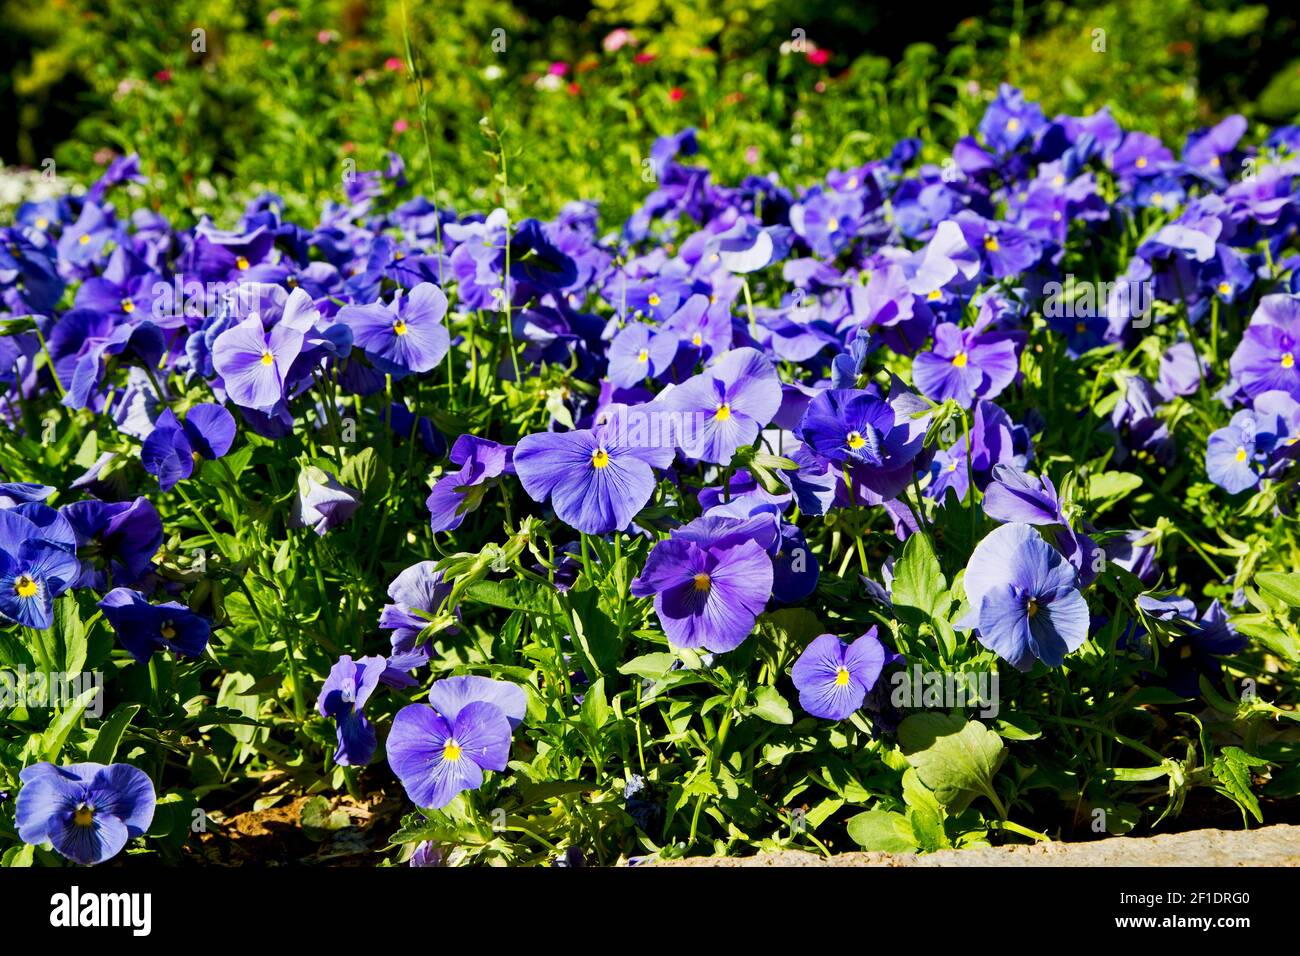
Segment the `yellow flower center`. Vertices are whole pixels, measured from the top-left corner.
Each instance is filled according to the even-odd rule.
[[[839,230],[840,223],[837,217],[832,217],[828,222],[828,231],[833,233]]]
[[[691,341],[694,346],[698,347],[702,345],[702,335],[697,332],[692,337]]]
[[[989,234],[984,237],[983,244],[985,249],[990,252],[997,252],[1000,247],[996,236]]]
[[[43,231],[47,229],[49,222],[47,218],[41,217],[35,221],[36,228]]]
[[[955,472],[957,468],[957,461],[955,460],[950,462],[946,469],[950,472]]]
[[[858,180],[856,176],[851,176],[846,183],[846,189],[851,190],[856,189],[858,185]]]
[[[176,636],[176,632],[172,622],[168,621],[164,623],[160,629],[160,633],[163,638],[170,641]]]
[[[1065,183],[1065,176],[1061,174],[1057,174],[1053,180],[1053,185],[1057,187],[1063,186]]]
[[[638,361],[641,363],[647,363],[649,356],[648,350],[643,348],[638,354]]]
[[[1238,446],[1235,457],[1237,462],[1245,462],[1248,458],[1248,453],[1244,447]]]
[[[1212,167],[1217,168],[1220,166],[1220,160],[1218,156],[1211,158],[1210,164]]]
[[[1139,156],[1135,163],[1136,168],[1141,169],[1145,168],[1148,163],[1146,156]]]
[[[462,753],[462,748],[453,738],[446,741],[443,750],[443,759],[447,761],[454,762],[458,761],[461,757]]]
[[[1285,352],[1281,358],[1281,364],[1283,368],[1289,369],[1294,367],[1295,363],[1294,354],[1291,352]]]
[[[1156,192],[1152,194],[1152,200],[1154,204],[1159,205],[1163,204],[1163,200],[1164,198],[1162,192]]]
[[[729,404],[725,403],[719,406],[715,413],[715,419],[718,421],[727,421],[731,416],[731,410]]]
[[[403,320],[399,319],[393,323],[393,330],[396,335],[403,336],[407,334],[408,330],[406,323]]]
[[[88,827],[92,825],[94,814],[94,808],[84,804],[76,808],[74,815],[74,824],[81,827]]]
[[[1222,295],[1227,295],[1231,293],[1232,289],[1231,285],[1228,282],[1224,281],[1217,286],[1217,291]]]
[[[935,301],[940,299],[942,294],[940,289],[935,289],[930,292],[927,296],[927,301]]]
[[[129,298],[125,298],[120,301],[120,306],[123,312],[127,314],[130,314],[134,312],[136,307],[133,301]]]
[[[648,304],[653,307],[657,307],[661,303],[661,298],[655,293],[651,293],[647,300]]]
[[[954,367],[963,368],[968,364],[968,357],[966,352],[963,351],[959,352],[952,358],[951,363]]]
[[[594,468],[601,469],[607,467],[609,463],[609,456],[607,451],[603,448],[599,448],[592,454],[591,461]]]
[[[1006,130],[1010,132],[1016,132],[1019,128],[1020,124],[1018,118],[1012,117],[1006,122]]]
[[[268,349],[262,353],[261,360],[261,364],[268,366],[274,364],[274,356]]]
[[[866,444],[865,438],[858,431],[850,431],[847,436],[847,444],[850,449],[856,450],[862,447]]]
[[[835,686],[840,687],[847,686],[850,680],[850,673],[845,667],[840,667],[837,671],[835,679]]]
[[[23,598],[30,598],[35,596],[39,590],[39,584],[29,575],[23,574],[16,579],[14,585],[14,590],[18,597]]]
[[[242,271],[247,270],[250,266],[250,264],[246,257],[240,255],[236,260],[236,268]]]
[[[89,234],[82,234],[78,239],[79,245],[85,245],[90,242],[90,238]]]
[[[1033,618],[1039,612],[1040,608],[1038,601],[1034,598],[1030,598],[1027,603],[1026,609],[1028,617]]]
[[[696,591],[700,592],[704,592],[708,591],[711,585],[711,578],[707,573],[701,572],[693,576],[693,586]]]

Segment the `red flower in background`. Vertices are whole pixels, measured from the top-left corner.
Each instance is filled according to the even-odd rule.
[[[820,48],[811,49],[807,54],[807,58],[810,63],[816,66],[824,66],[829,60],[831,55],[830,51]]]
[[[671,102],[680,102],[686,96],[684,89],[678,86],[674,86],[669,90],[668,95]]]

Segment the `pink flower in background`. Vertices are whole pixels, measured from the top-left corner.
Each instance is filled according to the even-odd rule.
[[[744,157],[747,164],[752,166],[758,163],[760,156],[760,152],[757,146],[750,146],[745,150]]]
[[[154,75],[154,78],[161,83],[167,83],[171,81],[172,77],[171,71],[167,69],[157,71]]]
[[[403,70],[404,64],[400,58],[394,56],[386,59],[384,65],[384,69],[391,72],[399,72]]]
[[[807,53],[807,58],[810,63],[816,66],[824,66],[830,59],[830,51],[820,48],[814,48]]]
[[[329,30],[322,30],[317,33],[317,42],[323,45],[331,43],[334,38],[333,32]]]
[[[681,87],[675,86],[669,90],[668,97],[673,102],[678,102],[685,98],[685,92]]]
[[[404,118],[399,118],[393,122],[393,131],[398,134],[401,134],[405,132],[409,129],[409,122]]]
[[[569,71],[569,66],[566,62],[556,61],[551,64],[548,71],[551,75],[561,77],[566,76]]]
[[[634,62],[640,65],[651,63],[656,59],[656,55],[652,53],[638,53],[634,58]]]
[[[626,46],[636,46],[638,42],[634,34],[625,28],[616,28],[603,39],[603,49],[609,53],[614,53]]]

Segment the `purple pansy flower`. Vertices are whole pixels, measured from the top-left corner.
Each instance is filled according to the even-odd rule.
[[[523,715],[523,691],[504,682],[481,679],[466,683],[463,679],[451,678],[436,682],[430,690],[431,706],[413,704],[398,711],[386,744],[388,761],[412,801],[419,807],[438,809],[447,805],[458,794],[482,785],[485,770],[504,771],[507,766],[513,727]]]
[[[1266,391],[1283,390],[1300,399],[1300,295],[1276,294],[1263,297],[1230,360],[1230,368],[1233,376],[1247,394],[1252,397]]]
[[[722,652],[734,649],[749,636],[772,591],[774,574],[771,557],[762,545],[751,538],[736,540],[736,536],[696,539],[678,533],[654,546],[639,577],[632,582],[631,592],[638,597],[653,597],[656,613],[669,642],[675,646]]]
[[[291,524],[295,527],[310,527],[318,536],[323,536],[331,530],[347,522],[362,502],[356,491],[341,484],[333,475],[315,466],[309,466],[302,469],[297,482],[297,491],[291,516]]]
[[[158,478],[161,490],[167,491],[180,480],[190,477],[199,458],[215,460],[225,455],[233,443],[236,431],[236,422],[228,410],[216,403],[202,403],[191,408],[182,423],[169,408],[158,419],[153,430],[142,446],[141,459],[146,471]]]
[[[654,493],[655,479],[652,468],[667,468],[674,456],[674,447],[655,441],[641,441],[628,424],[629,416],[621,405],[608,406],[605,420],[592,428],[560,433],[551,432],[528,435],[519,441],[513,457],[515,471],[528,494],[539,503],[549,498],[558,518],[578,531],[591,534],[602,534],[625,529]],[[648,405],[626,411],[633,416],[655,415]]]
[[[799,701],[804,710],[816,717],[832,720],[844,720],[861,707],[867,694],[875,685],[886,663],[888,653],[877,637],[877,627],[873,627],[848,645],[833,635],[824,634],[814,639],[805,649],[792,668],[791,677],[799,693]]]
[[[211,629],[209,620],[177,602],[153,605],[139,592],[123,587],[118,587],[109,592],[98,604],[124,647],[136,661],[146,664],[156,650],[165,649],[182,656],[199,657],[207,646]]]
[[[935,328],[933,351],[917,354],[913,366],[913,381],[923,394],[935,401],[955,400],[964,407],[969,407],[976,398],[993,399],[1015,380],[1019,365],[1015,342],[1004,335],[996,333],[981,333],[974,329],[962,329],[952,323],[942,323]]]
[[[352,328],[354,344],[363,350],[379,370],[394,375],[428,372],[441,362],[450,347],[450,334],[443,322],[448,304],[445,294],[433,283],[421,282],[404,296],[399,292],[388,305],[378,302],[363,306],[346,306],[339,311],[338,319]]]
[[[269,413],[286,395],[286,383],[290,368],[303,348],[304,338],[302,332],[284,323],[277,324],[268,332],[264,327],[260,314],[254,312],[241,322],[218,335],[212,347],[213,369],[221,376],[228,398],[242,407]]]
[[[687,457],[719,464],[727,464],[739,447],[754,443],[761,429],[769,424],[781,406],[782,390],[776,370],[769,359],[753,348],[739,348],[723,353],[706,370],[663,394],[656,403],[680,416],[678,427],[678,445]]]
[[[334,665],[322,687],[316,708],[321,715],[335,720],[338,745],[333,760],[341,766],[363,766],[369,762],[377,746],[376,731],[362,713],[367,701],[378,685],[387,665],[385,658],[379,655],[360,658],[354,661],[350,655],[342,655]]]
[[[466,515],[477,508],[490,483],[504,473],[513,473],[513,447],[464,434],[454,443],[449,456],[452,462],[461,466],[459,470],[444,475],[435,482],[425,502],[431,516],[431,527],[434,532],[454,530],[460,526]]]
[[[1028,670],[1037,659],[1055,668],[1087,639],[1090,619],[1087,604],[1078,588],[1078,577],[1072,566],[1029,525],[1014,522],[995,529],[976,546],[967,565],[964,582],[971,610],[959,626],[978,629],[979,642],[1019,669]]]
[[[76,863],[89,866],[110,859],[122,850],[129,841],[145,833],[153,821],[156,799],[153,783],[143,771],[126,764],[79,763],[58,767],[50,763],[38,763],[23,769],[20,775],[23,785],[16,802],[15,819],[20,839],[31,845],[40,845],[48,841],[59,854]]]
[[[609,364],[608,377],[612,384],[620,388],[630,388],[649,378],[656,378],[661,375],[670,367],[677,352],[678,342],[676,334],[669,332],[657,332],[644,323],[634,322],[625,327],[613,338],[608,351]]]

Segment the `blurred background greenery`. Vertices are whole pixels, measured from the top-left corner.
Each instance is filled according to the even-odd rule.
[[[830,168],[881,156],[900,137],[920,134],[934,153],[972,130],[999,81],[1016,82],[1048,110],[1080,113],[1109,104],[1124,123],[1179,141],[1187,130],[1236,110],[1261,123],[1293,122],[1300,111],[1299,5],[1292,2],[1239,4],[1225,0],[1120,0],[1097,3],[967,3],[960,14],[920,4],[863,5],[843,0],[601,0],[579,4],[544,0],[320,0],[290,8],[256,0],[176,0],[164,6],[125,0],[0,0],[6,73],[0,75],[0,161],[36,168],[51,157],[62,180],[89,181],[114,153],[139,152],[149,179],[144,201],[184,222],[204,212],[227,218],[265,188],[285,196],[291,214],[313,218],[324,198],[340,199],[344,163],[379,169],[389,149],[403,155],[414,187],[462,210],[503,204],[515,211],[548,216],[570,198],[601,199],[605,225],[619,223],[653,185],[642,180],[642,160],[655,136],[695,124],[710,164],[723,181],[774,171],[787,183],[802,183]],[[419,80],[407,67],[407,39]]]

